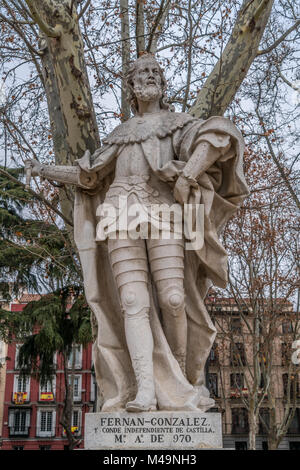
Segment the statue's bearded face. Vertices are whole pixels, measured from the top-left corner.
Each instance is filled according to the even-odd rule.
[[[152,59],[145,59],[136,65],[136,69],[132,79],[133,85],[133,89],[137,99],[145,102],[149,102],[158,100],[162,97],[163,93],[162,79],[160,72],[159,67],[156,61]]]

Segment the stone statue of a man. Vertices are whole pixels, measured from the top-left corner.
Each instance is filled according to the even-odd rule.
[[[152,55],[146,53],[134,63],[128,73],[128,84],[134,117],[117,127],[106,139],[103,146],[92,155],[87,151],[74,167],[44,166],[31,161],[26,164],[33,174],[77,186],[74,214],[75,222],[74,233],[82,264],[86,297],[98,321],[98,337],[94,347],[94,359],[97,381],[103,397],[102,411],[123,410],[131,411],[166,410],[205,410],[214,405],[204,384],[204,367],[215,337],[216,331],[205,308],[203,300],[211,283],[225,288],[227,276],[227,258],[218,236],[225,223],[240,205],[247,193],[242,167],[243,141],[241,134],[230,121],[220,117],[213,117],[203,122],[187,114],[173,112],[166,102],[166,81],[159,65]],[[183,234],[179,236],[171,223],[170,237],[157,236],[131,236],[128,231],[124,235],[124,208],[120,203],[126,201],[126,217],[138,203],[149,216],[152,206],[170,207],[174,204],[202,204],[204,209],[202,229],[204,242],[193,250],[185,250],[185,238]],[[113,208],[111,223],[104,224],[104,208]],[[161,213],[155,221],[159,224],[165,220]],[[155,225],[154,219],[150,217],[147,227]],[[139,221],[134,228],[144,233]]]

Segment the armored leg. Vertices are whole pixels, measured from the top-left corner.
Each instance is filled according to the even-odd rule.
[[[127,411],[146,411],[156,409],[156,403],[153,372],[153,338],[149,320],[150,301],[148,287],[148,272],[146,248],[144,240],[135,240],[128,239],[124,240],[108,240],[108,247],[112,269],[116,280],[120,295],[121,303],[124,314],[125,335],[130,356],[137,383],[138,391],[135,400],[127,403],[126,407]]]
[[[184,287],[183,283],[184,275],[184,249],[183,240],[147,240],[150,266],[157,292],[159,304],[162,314],[164,331],[170,347],[184,374],[186,366],[187,330],[187,321],[185,308]]]

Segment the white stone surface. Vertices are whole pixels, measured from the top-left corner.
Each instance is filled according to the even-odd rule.
[[[85,415],[85,449],[93,450],[104,449],[120,449],[124,450],[131,449],[165,449],[169,450],[184,449],[197,449],[222,448],[222,434],[221,413],[173,412],[145,412],[141,413],[115,412],[113,413],[101,412],[99,413],[89,413]]]

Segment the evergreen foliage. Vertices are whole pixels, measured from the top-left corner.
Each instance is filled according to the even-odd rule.
[[[40,201],[25,189],[21,181],[23,174],[23,169],[16,168],[5,170],[5,174],[0,172],[0,290],[3,298],[8,298],[10,292],[15,295],[19,294],[20,288],[25,288],[29,291],[41,292],[40,291],[52,292],[57,289],[74,283],[78,284],[78,261],[69,241],[67,231],[57,224],[55,218],[45,217],[45,210]]]
[[[71,431],[72,408],[73,404],[72,379],[74,371],[68,369],[68,359],[75,345],[79,344],[85,347],[92,339],[90,312],[83,294],[82,280],[79,274],[77,255],[68,236],[68,231],[62,228],[55,212],[41,202],[39,193],[28,192],[22,182],[23,170],[18,168],[8,169],[0,168],[0,291],[2,299],[11,300],[12,297],[19,296],[23,289],[41,295],[40,299],[28,303],[22,312],[11,312],[0,308],[0,338],[7,342],[16,341],[22,343],[18,357],[21,376],[32,375],[43,385],[55,375],[54,357],[57,352],[62,359],[65,381],[65,398],[60,417],[60,421],[66,431],[70,449],[78,443]]]
[[[32,374],[43,384],[52,378],[55,373],[54,355],[59,352],[64,358],[69,356],[75,343],[85,346],[92,340],[90,321],[90,312],[80,288],[66,287],[51,294],[42,296],[40,300],[29,302],[21,312],[8,312],[0,309],[0,316],[3,334],[8,339],[14,339],[23,343],[19,351],[20,373],[24,375]]]

